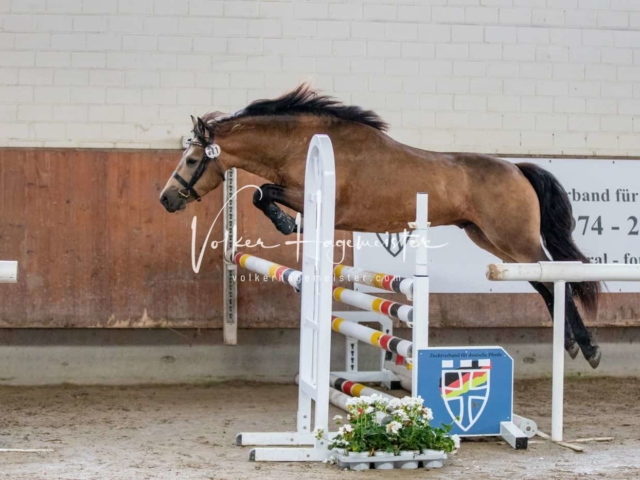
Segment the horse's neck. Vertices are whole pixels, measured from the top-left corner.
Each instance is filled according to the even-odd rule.
[[[266,179],[274,183],[282,183],[296,161],[305,162],[309,141],[312,135],[323,129],[311,124],[306,125],[295,124],[294,126],[266,121],[255,121],[243,128],[230,133],[228,139],[221,145],[222,151],[228,150],[231,154],[231,159],[226,168],[235,167]]]

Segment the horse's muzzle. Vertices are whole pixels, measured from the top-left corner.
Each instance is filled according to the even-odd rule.
[[[163,193],[160,198],[160,202],[167,211],[167,212],[172,213],[186,208],[186,203],[185,199],[180,196],[176,195],[172,195],[165,193]]]

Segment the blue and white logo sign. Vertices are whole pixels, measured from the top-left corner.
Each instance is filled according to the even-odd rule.
[[[451,417],[459,428],[466,432],[472,427],[481,416],[485,408],[490,394],[491,376],[491,360],[487,358],[475,361],[471,360],[461,360],[457,362],[453,360],[442,360],[442,365],[440,386],[441,396]]]
[[[425,405],[433,410],[434,418],[432,425],[453,424],[452,432],[463,436],[478,435],[497,435],[500,431],[500,422],[512,420],[513,361],[501,347],[465,347],[463,348],[430,348],[419,352],[419,366],[418,393],[425,401]]]

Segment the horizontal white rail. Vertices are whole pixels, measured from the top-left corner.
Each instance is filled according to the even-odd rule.
[[[586,264],[579,262],[540,262],[532,264],[489,264],[487,271],[487,279],[495,281],[522,281],[553,282],[561,280],[568,282],[611,281],[640,281],[640,265],[602,264]]]
[[[0,261],[0,283],[17,283],[18,269],[18,261]]]

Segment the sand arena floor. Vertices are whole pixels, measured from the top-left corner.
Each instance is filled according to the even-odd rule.
[[[525,451],[516,451],[494,440],[463,442],[460,452],[450,459],[443,470],[348,473],[326,464],[273,464],[248,462],[249,449],[234,446],[235,433],[242,431],[286,430],[293,427],[297,393],[296,387],[259,384],[226,384],[210,386],[124,387],[91,387],[71,386],[38,388],[0,387],[0,448],[52,448],[50,453],[0,453],[0,477],[13,480],[60,479],[296,479],[380,478],[569,479],[586,477],[626,479],[640,478],[640,379],[577,379],[566,382],[565,438],[615,436],[612,443],[585,445],[585,453],[576,453],[538,439]],[[550,380],[519,382],[516,386],[516,412],[535,419],[545,432],[550,430]]]

